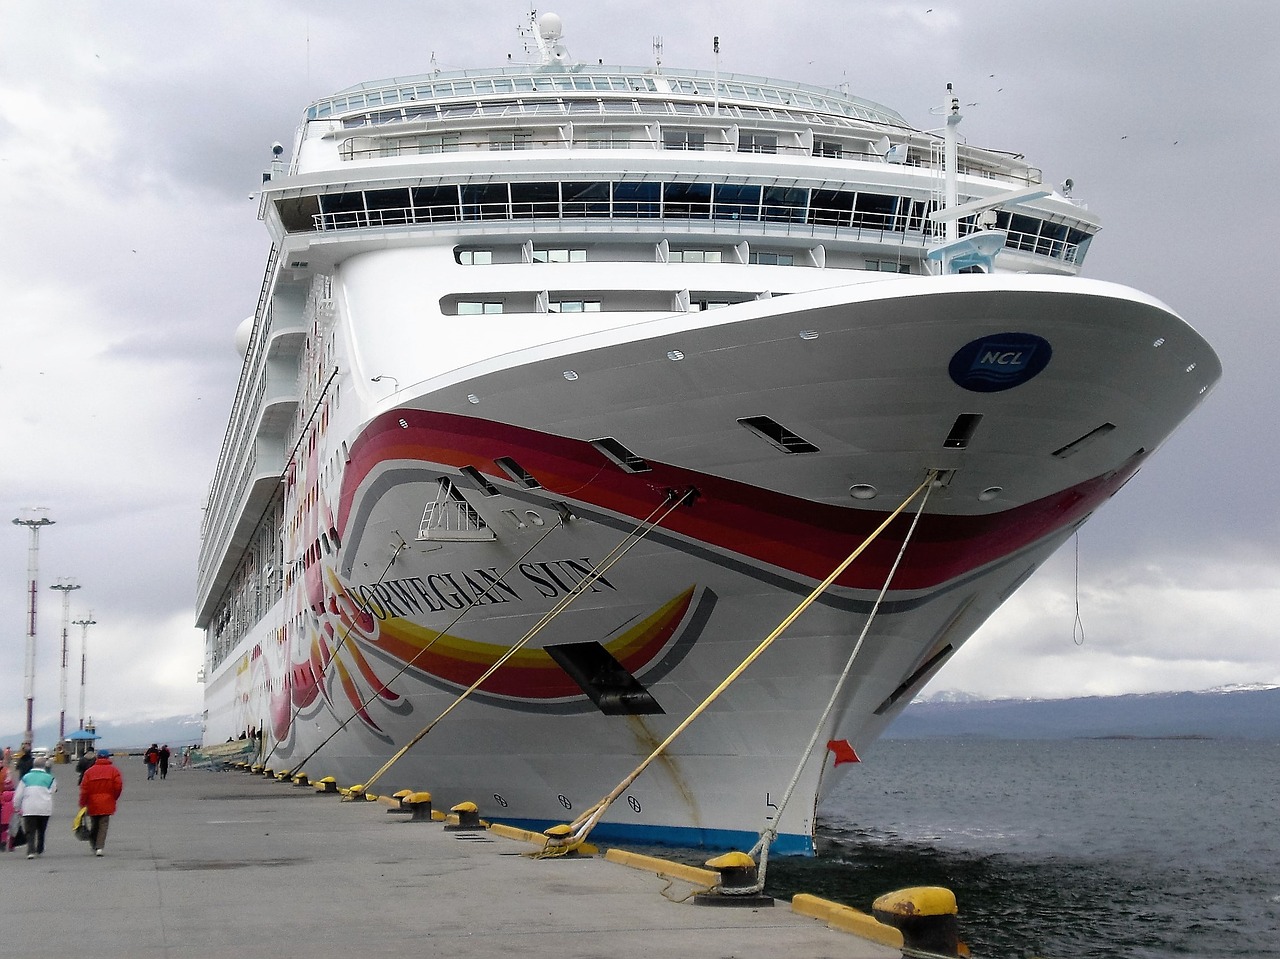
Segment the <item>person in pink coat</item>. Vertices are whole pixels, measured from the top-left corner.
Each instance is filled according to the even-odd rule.
[[[13,817],[14,807],[14,795],[16,784],[10,774],[8,766],[0,766],[0,851],[9,851],[12,847],[9,834],[10,824]]]

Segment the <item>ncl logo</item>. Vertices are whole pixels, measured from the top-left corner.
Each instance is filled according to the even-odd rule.
[[[1041,337],[1031,334],[1010,332],[971,341],[954,354],[949,365],[949,375],[962,388],[975,392],[998,392],[1018,386],[1040,373],[1047,365],[1052,353],[1049,343]]]

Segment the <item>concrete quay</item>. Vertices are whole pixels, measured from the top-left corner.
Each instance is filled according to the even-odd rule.
[[[76,807],[76,775],[69,766],[54,769],[60,786],[43,856],[29,861],[24,847],[0,855],[0,906],[8,954],[27,959],[79,956],[91,959],[190,959],[269,956],[340,957],[446,956],[455,959],[519,954],[524,959],[653,959],[666,956],[811,959],[888,959],[902,952],[839,929],[859,927],[865,916],[806,897],[797,897],[802,914],[783,901],[770,908],[697,906],[687,897],[698,889],[689,879],[662,878],[641,859],[632,867],[613,860],[630,858],[605,849],[595,856],[539,860],[522,855],[534,846],[487,830],[446,831],[439,822],[413,822],[376,801],[352,802],[244,772],[171,769],[167,780],[148,781],[138,757],[119,758],[126,786],[101,859],[70,830]]]

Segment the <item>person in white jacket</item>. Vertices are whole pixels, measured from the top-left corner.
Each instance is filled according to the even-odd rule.
[[[44,849],[46,828],[53,809],[53,795],[56,790],[56,781],[51,772],[53,760],[49,758],[43,766],[34,768],[22,777],[14,794],[14,812],[23,815],[23,828],[26,835],[28,852],[27,859],[33,859],[43,854]]]

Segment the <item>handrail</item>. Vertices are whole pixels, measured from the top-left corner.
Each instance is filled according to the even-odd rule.
[[[789,207],[766,204],[670,202],[658,197],[651,201],[588,200],[527,202],[507,201],[449,203],[406,208],[320,213],[311,217],[318,233],[355,229],[378,229],[441,223],[523,220],[635,219],[650,223],[654,220],[706,223],[708,231],[738,233],[737,223],[785,224],[787,235],[793,235],[793,226],[810,227],[809,235],[830,234],[836,238],[867,239],[867,234],[878,234],[882,242],[889,235],[919,235],[924,243],[935,234],[933,224],[921,216],[819,207]],[[1006,248],[1074,264],[1078,263],[1081,244],[1055,238],[1006,229]],[[960,223],[961,237],[979,228],[970,219]]]

